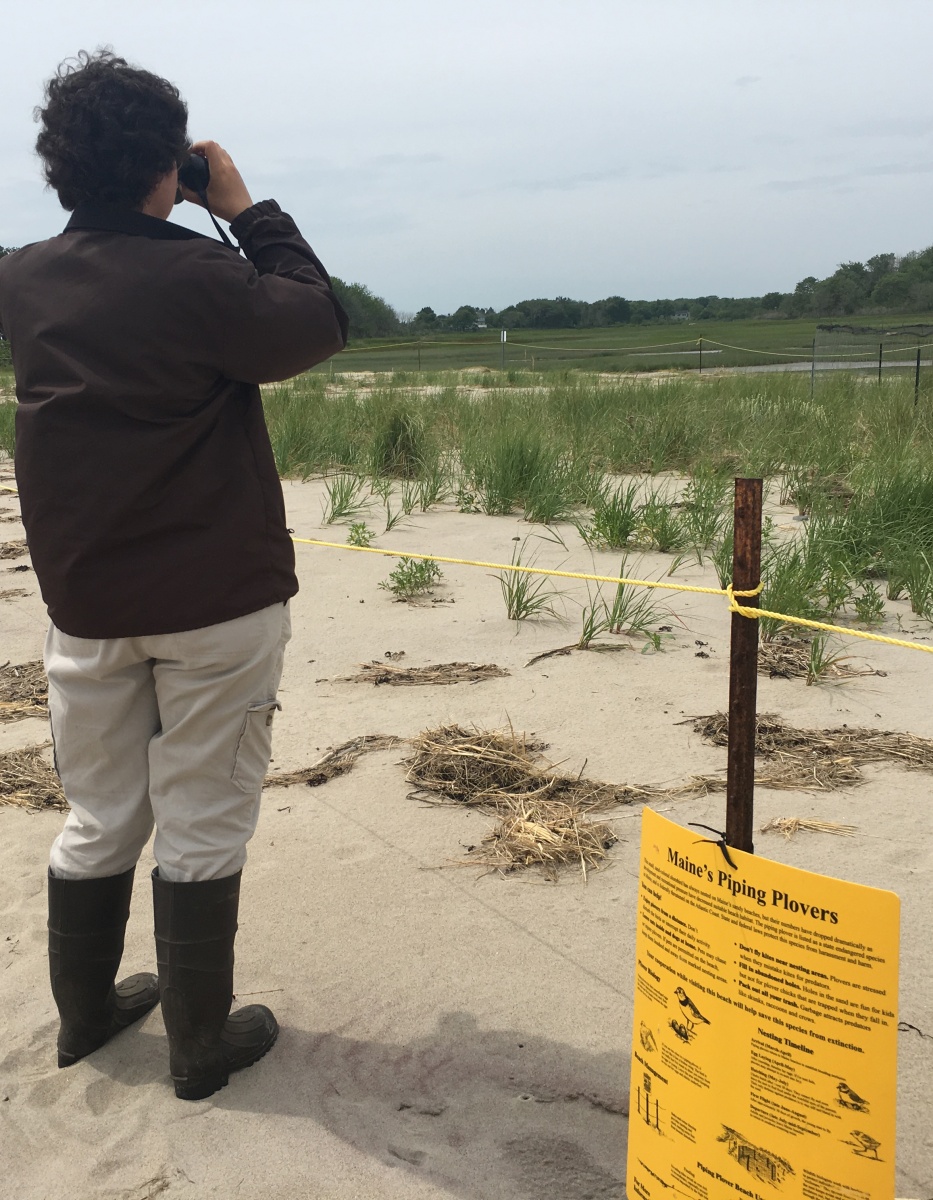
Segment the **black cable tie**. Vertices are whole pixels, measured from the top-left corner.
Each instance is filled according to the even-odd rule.
[[[706,830],[717,835],[717,839],[700,839],[693,844],[710,844],[717,845],[722,852],[726,861],[733,870],[738,870],[737,865],[732,859],[728,851],[725,833],[700,823],[688,822],[689,826]]]
[[[907,1032],[912,1031],[917,1033],[922,1038],[930,1040],[933,1040],[933,1035],[926,1033],[911,1023],[901,1020],[898,1024],[898,1032]]]

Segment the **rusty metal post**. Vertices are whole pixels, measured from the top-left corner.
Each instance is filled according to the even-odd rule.
[[[914,397],[915,408],[919,402],[920,380],[921,356],[921,350],[918,345],[916,360],[915,382]]]
[[[733,613],[731,634],[726,835],[727,845],[753,853],[754,782],[759,621]],[[753,590],[760,583],[763,484],[761,479],[735,479],[734,517],[733,586],[736,591]],[[743,606],[759,607],[759,596],[738,599]]]

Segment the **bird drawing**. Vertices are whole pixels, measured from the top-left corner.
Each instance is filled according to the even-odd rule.
[[[881,1144],[878,1140],[863,1131],[852,1130],[852,1138],[856,1140],[849,1143],[855,1147],[854,1152],[857,1156],[867,1157],[871,1156],[874,1160],[879,1161],[878,1150]]]
[[[678,986],[675,990],[675,994],[681,1007],[687,1027],[692,1031],[697,1024],[710,1024],[709,1020],[704,1016],[686,993],[682,987]]]
[[[679,1039],[688,1046],[694,1035],[693,1029],[685,1024],[672,1019],[669,1024],[671,1028]]]
[[[869,1102],[854,1091],[842,1080],[837,1086],[838,1097],[837,1098],[839,1104],[844,1107],[858,1112],[867,1113],[869,1110]]]

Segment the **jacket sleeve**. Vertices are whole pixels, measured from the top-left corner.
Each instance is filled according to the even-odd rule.
[[[289,215],[282,212],[274,200],[266,200],[252,206],[234,220],[230,228],[249,260],[229,256],[232,277],[224,291],[224,315],[222,371],[230,379],[256,384],[284,380],[300,373],[342,350],[346,343],[349,320],[331,288],[329,276]]]

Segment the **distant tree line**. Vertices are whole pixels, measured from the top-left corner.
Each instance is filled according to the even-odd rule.
[[[808,275],[789,293],[773,291],[758,297],[732,298],[713,295],[651,300],[629,300],[617,295],[590,302],[561,297],[522,300],[499,311],[487,306],[462,305],[449,314],[439,314],[427,306],[412,316],[400,313],[364,285],[332,277],[333,289],[350,317],[350,339],[426,336],[483,329],[568,329],[664,323],[800,317],[837,317],[861,314],[933,311],[933,246],[901,256],[890,253],[876,255],[864,262],[845,262],[823,280]],[[16,248],[0,246],[0,258]],[[0,358],[9,349],[0,342]]]
[[[436,314],[431,308],[422,308],[406,326],[413,332],[425,334],[482,328],[533,329],[595,328],[615,325],[803,317],[825,317],[933,310],[933,247],[901,256],[890,253],[876,255],[864,262],[843,262],[833,274],[821,280],[811,276],[800,281],[791,293],[773,291],[758,297],[731,298],[714,295],[642,301],[613,296],[592,303],[565,298],[523,300],[500,311],[488,307],[464,305],[449,315]]]

